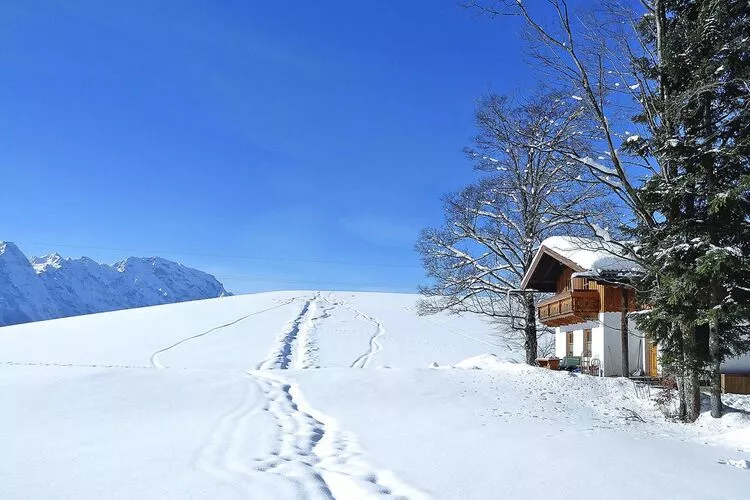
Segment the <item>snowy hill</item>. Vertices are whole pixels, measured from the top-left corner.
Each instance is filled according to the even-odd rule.
[[[0,447],[0,498],[110,499],[413,499],[480,499],[597,496],[609,498],[746,499],[750,460],[750,398],[738,396],[724,398],[731,411],[719,421],[702,417],[696,425],[682,425],[665,420],[650,398],[647,388],[619,378],[599,378],[533,368],[516,362],[524,357],[499,340],[495,326],[474,315],[416,316],[414,295],[303,291],[254,294],[81,316],[0,328]]]
[[[66,259],[55,253],[39,258],[35,257],[30,260],[11,242],[0,242],[0,326],[85,314],[224,296],[229,294],[213,276],[158,257],[146,258],[130,258],[112,265],[100,264],[88,258]]]

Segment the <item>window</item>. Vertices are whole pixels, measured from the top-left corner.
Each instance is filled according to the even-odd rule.
[[[584,335],[584,350],[583,355],[586,356],[591,357],[592,349],[592,329],[584,329],[583,333]]]
[[[566,335],[566,356],[573,356],[573,343],[574,333],[572,332],[567,332]]]

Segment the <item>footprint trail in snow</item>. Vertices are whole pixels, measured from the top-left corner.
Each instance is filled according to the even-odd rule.
[[[335,420],[311,408],[302,395],[299,388],[268,372],[250,372],[265,395],[268,404],[265,410],[272,415],[279,430],[278,448],[266,457],[256,457],[254,461],[256,469],[294,479],[300,483],[306,498],[326,498],[339,499],[362,498],[400,498],[423,499],[425,495],[401,483],[392,472],[375,470],[363,459],[353,436],[340,430]]]
[[[375,327],[368,349],[352,363],[352,367],[366,368],[373,355],[383,349],[379,341],[386,329],[375,319],[340,302],[334,302],[317,295],[311,298],[297,297],[301,305],[294,317],[279,334],[267,358],[253,371],[241,372],[245,378],[241,400],[217,424],[197,462],[199,468],[233,489],[242,498],[254,498],[252,490],[266,490],[269,485],[283,497],[316,499],[387,498],[424,499],[426,495],[405,485],[391,472],[374,468],[364,459],[354,436],[342,430],[334,419],[313,409],[304,398],[299,388],[280,376],[283,370],[315,368],[319,366],[315,336],[320,325],[338,305],[354,311],[357,318],[370,323]],[[264,423],[267,429],[270,420],[271,433],[255,437],[252,432]],[[155,367],[160,367],[158,355],[174,346],[155,353]],[[223,325],[198,335],[206,335],[223,327]],[[259,439],[265,444],[253,443]]]

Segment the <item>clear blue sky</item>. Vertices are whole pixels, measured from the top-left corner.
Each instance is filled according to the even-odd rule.
[[[530,85],[515,19],[488,20],[460,7],[457,0],[195,1],[23,1],[4,4],[0,29],[0,240],[16,241],[27,256],[54,252],[111,262],[130,255],[160,255],[214,273],[234,292],[298,288],[413,290],[424,276],[412,246],[420,228],[440,221],[440,196],[465,184],[474,174],[461,149],[472,140],[475,100],[488,91],[508,92]]]

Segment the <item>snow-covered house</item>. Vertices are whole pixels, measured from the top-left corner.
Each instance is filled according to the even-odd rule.
[[[537,313],[540,322],[555,329],[555,357],[578,356],[594,361],[603,376],[622,375],[622,333],[621,323],[623,315],[636,310],[634,291],[626,286],[628,274],[639,272],[637,264],[624,256],[625,247],[615,242],[610,243],[588,238],[556,236],[543,240],[522,283],[522,288],[555,294],[537,305]],[[657,376],[661,372],[657,346],[649,341],[632,320],[628,320],[627,337],[629,370],[631,375]],[[726,377],[745,378],[750,376],[750,353],[726,360],[722,365],[722,372]],[[707,344],[707,335],[698,342]],[[750,383],[743,383],[742,387],[750,387]],[[736,390],[728,392],[747,392]]]
[[[587,238],[555,236],[543,241],[522,282],[522,288],[556,294],[538,304],[538,317],[543,324],[555,328],[555,357],[581,356],[599,366],[600,373],[606,376],[622,375],[622,348],[621,323],[622,315],[635,310],[635,298],[633,290],[619,284],[616,278],[633,271],[637,271],[637,264],[623,257],[623,248],[615,244]],[[636,327],[634,321],[628,319],[628,353],[630,374],[643,374],[656,376],[658,372],[657,348]]]

